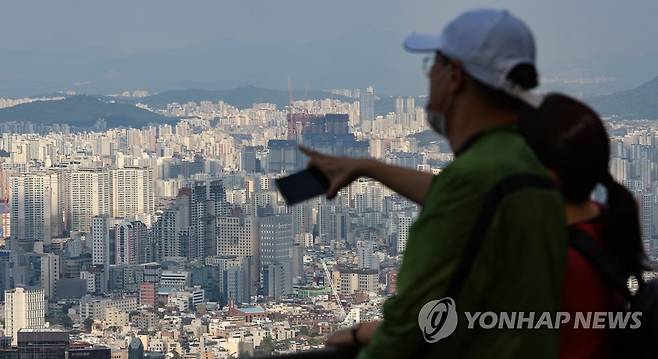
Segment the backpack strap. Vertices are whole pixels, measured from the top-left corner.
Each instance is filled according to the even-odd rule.
[[[555,187],[554,182],[549,178],[537,175],[527,174],[517,174],[505,178],[496,185],[488,194],[478,216],[472,231],[471,235],[464,248],[462,256],[446,292],[446,296],[456,299],[459,295],[466,281],[488,231],[499,204],[505,197],[521,189],[532,188],[550,189]]]
[[[465,244],[462,255],[451,280],[446,290],[445,297],[449,297],[456,301],[470,273],[477,256],[501,201],[507,196],[519,190],[528,188],[551,189],[555,188],[554,182],[548,177],[532,174],[516,174],[504,178],[489,191],[480,210],[469,238]],[[429,349],[429,344],[421,337],[420,344],[412,358],[418,358],[424,357]]]
[[[617,260],[603,249],[601,245],[594,240],[589,234],[582,230],[572,226],[569,229],[569,245],[580,253],[604,278],[610,286],[624,295],[627,299],[631,297],[628,287],[627,282],[629,276],[625,274]]]

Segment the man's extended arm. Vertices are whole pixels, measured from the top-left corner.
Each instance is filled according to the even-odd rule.
[[[330,184],[327,194],[327,198],[334,198],[340,190],[362,176],[370,177],[380,182],[396,192],[416,203],[422,205],[429,191],[434,176],[432,174],[396,166],[389,165],[377,160],[368,158],[358,158],[340,157],[323,154],[306,147],[300,146],[300,150],[310,158],[309,165],[318,168],[328,177]]]
[[[372,159],[364,159],[362,166],[364,176],[372,178],[380,182],[399,194],[420,205],[422,205],[429,191],[434,175],[428,173],[406,168],[391,165]]]

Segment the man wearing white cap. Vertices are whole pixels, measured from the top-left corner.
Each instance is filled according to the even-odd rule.
[[[471,329],[465,313],[486,312],[555,312],[559,310],[567,244],[565,216],[561,198],[550,177],[516,129],[519,112],[525,106],[537,106],[541,99],[528,91],[537,86],[534,39],[528,27],[520,20],[506,11],[484,9],[466,12],[449,23],[439,35],[409,35],[404,44],[408,51],[434,53],[434,63],[426,70],[431,84],[427,107],[429,124],[436,132],[447,137],[456,159],[437,176],[389,165],[370,159],[338,158],[303,149],[311,157],[309,165],[319,168],[330,180],[329,198],[360,176],[372,177],[422,206],[422,211],[411,229],[398,278],[397,295],[385,302],[382,322],[362,324],[350,330],[337,332],[328,339],[328,346],[363,346],[359,358],[445,357],[450,358],[554,358],[558,356],[559,331],[544,329],[492,329],[483,327],[476,321]],[[491,324],[491,317],[484,324]]]

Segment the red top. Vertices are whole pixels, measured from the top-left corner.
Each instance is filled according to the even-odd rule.
[[[613,343],[610,331],[606,329],[575,329],[573,324],[575,312],[613,312],[623,310],[623,299],[620,294],[612,290],[600,273],[591,265],[589,261],[576,250],[569,246],[567,257],[567,267],[563,295],[563,310],[571,313],[571,321],[560,326],[560,358],[598,358],[609,358]],[[602,229],[600,216],[594,219],[572,225],[586,233],[603,246]]]

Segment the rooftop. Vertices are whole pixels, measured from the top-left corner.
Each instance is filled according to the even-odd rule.
[[[252,314],[265,313],[265,309],[263,307],[259,306],[249,306],[251,307],[247,307],[237,308],[238,310],[247,314]]]
[[[43,332],[52,333],[68,333],[68,331],[58,328],[23,328],[19,329],[19,332],[24,333],[45,333]]]

